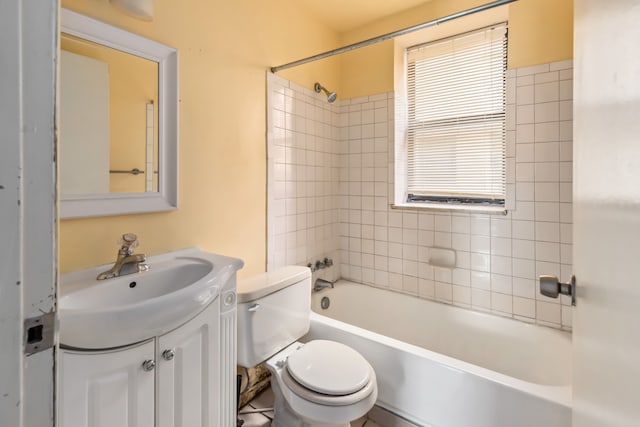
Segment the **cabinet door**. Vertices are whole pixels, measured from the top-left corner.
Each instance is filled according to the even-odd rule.
[[[146,371],[143,367],[143,362],[154,359],[154,339],[137,346],[115,351],[99,352],[61,350],[60,359],[60,426],[65,427],[154,427],[154,394],[155,374],[154,370]]]
[[[218,300],[214,302],[196,317],[177,329],[158,338],[158,386],[157,427],[218,427],[218,417],[220,401],[219,344],[219,315]]]

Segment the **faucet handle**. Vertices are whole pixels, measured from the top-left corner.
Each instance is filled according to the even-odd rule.
[[[139,242],[136,234],[132,233],[126,233],[122,235],[119,243],[121,244],[121,250],[126,251],[127,255],[131,255],[136,247],[139,245]]]
[[[126,233],[122,235],[122,241],[128,243],[133,243],[137,241],[137,235],[133,233]]]

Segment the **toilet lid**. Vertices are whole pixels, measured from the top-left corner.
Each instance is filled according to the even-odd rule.
[[[347,346],[336,342],[323,340],[315,340],[309,342],[289,356],[287,360],[287,369],[290,375],[303,386],[316,392],[329,395],[345,395],[354,393],[363,388],[370,380],[370,365],[359,353]]]

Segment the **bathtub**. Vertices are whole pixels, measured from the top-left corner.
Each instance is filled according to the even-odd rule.
[[[379,386],[378,405],[420,426],[453,427],[562,427],[571,426],[571,335],[566,332],[451,306],[346,281],[337,281],[335,288],[313,293],[311,327],[305,339],[331,339],[348,345],[360,352],[375,369]],[[329,297],[330,305],[326,310],[321,308],[322,297]]]

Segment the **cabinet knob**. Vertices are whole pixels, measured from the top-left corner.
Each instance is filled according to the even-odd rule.
[[[143,370],[148,372],[151,371],[155,368],[156,362],[153,360],[145,360],[142,364],[142,366]]]
[[[175,353],[173,349],[167,349],[162,352],[162,356],[164,360],[169,361],[171,360],[175,357]]]

